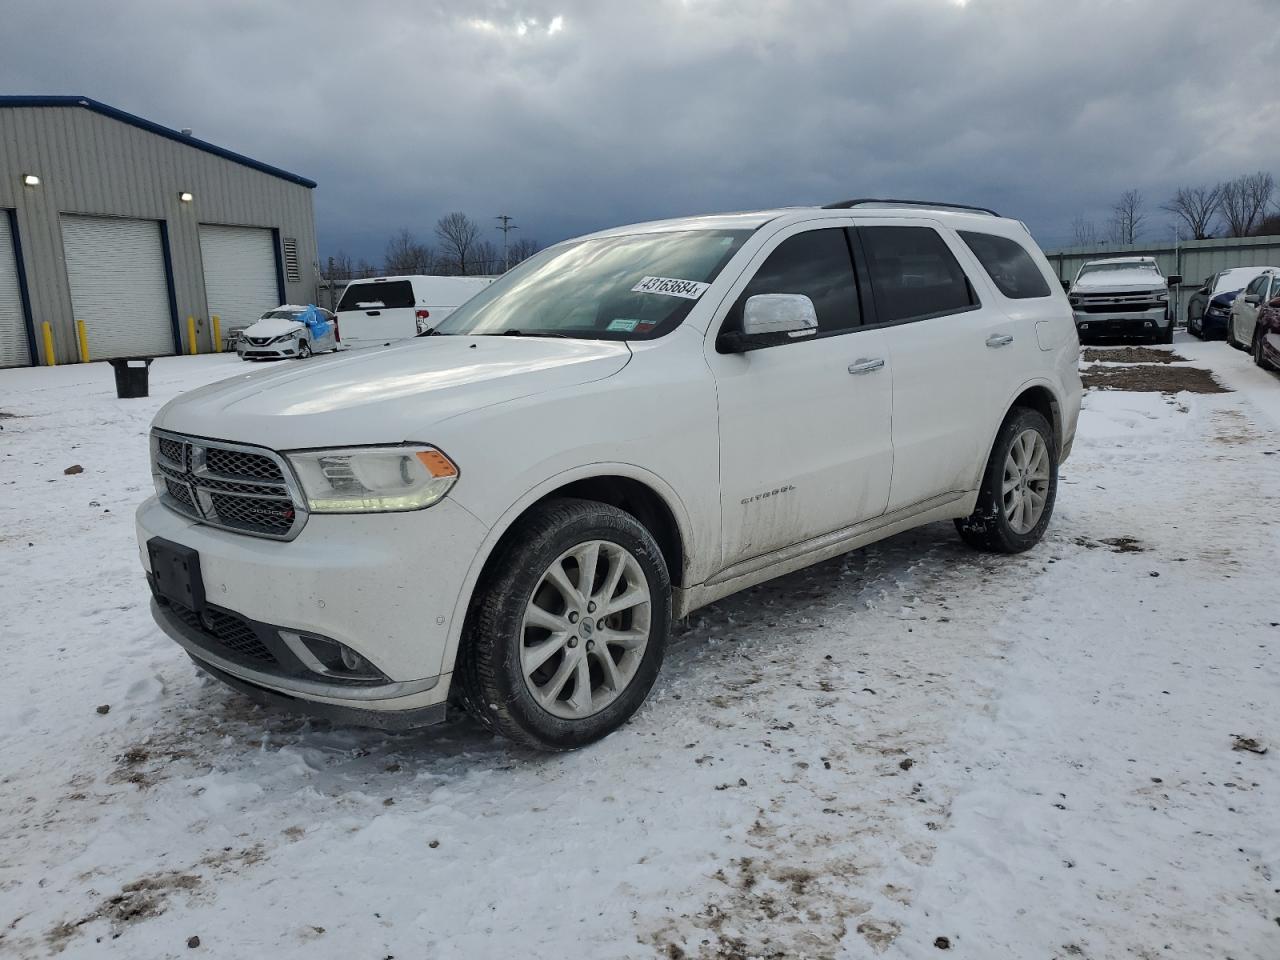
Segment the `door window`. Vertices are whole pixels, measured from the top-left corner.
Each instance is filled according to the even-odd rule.
[[[1050,296],[1050,289],[1037,265],[1025,248],[1017,241],[1001,236],[979,232],[959,231],[959,235],[974,254],[1002,294],[1012,299],[1040,298]]]
[[[926,227],[902,226],[875,226],[858,228],[866,254],[880,322],[895,322],[923,319],[975,309],[979,304],[970,284],[959,264],[936,230]]]
[[[732,307],[721,332],[741,329],[742,315],[746,299],[759,294],[803,294],[812,300],[817,314],[819,335],[846,332],[861,323],[857,290],[850,251],[844,230],[840,228],[825,228],[797,234],[784,240],[766,259]]]

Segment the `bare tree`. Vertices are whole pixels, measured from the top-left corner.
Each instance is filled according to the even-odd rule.
[[[510,266],[514,266],[537,253],[541,245],[533,238],[523,237],[510,244],[508,254]]]
[[[1273,236],[1280,235],[1280,213],[1273,213],[1267,215],[1261,219],[1255,231],[1255,235],[1260,236]]]
[[[471,274],[497,274],[502,272],[503,261],[501,252],[497,249],[495,244],[487,240],[478,240],[472,249],[469,259],[467,272]]]
[[[353,278],[368,278],[380,275],[379,269],[366,258],[361,258],[355,266],[353,274]]]
[[[1133,189],[1124,192],[1114,206],[1111,224],[1111,238],[1116,244],[1134,244],[1141,234],[1146,218],[1144,210],[1145,201],[1140,191]]]
[[[1221,196],[1221,212],[1227,226],[1229,236],[1240,237],[1252,235],[1265,215],[1275,191],[1275,182],[1272,174],[1260,171],[1255,173],[1243,175],[1219,185]]]
[[[472,265],[474,251],[479,241],[480,227],[462,212],[452,212],[440,218],[435,227],[435,232],[441,246],[441,257],[445,269],[452,273],[464,275],[474,271]]]
[[[1178,188],[1171,200],[1162,206],[1163,210],[1173,214],[1184,226],[1192,239],[1200,240],[1210,238],[1213,222],[1218,212],[1221,201],[1221,185],[1211,187],[1204,185]]]
[[[389,240],[385,254],[385,273],[390,274],[430,274],[435,259],[430,247],[419,242],[407,228],[402,228]]]
[[[1101,239],[1096,225],[1093,220],[1088,220],[1081,216],[1077,216],[1072,222],[1072,245],[1078,247],[1088,247],[1097,246]]]

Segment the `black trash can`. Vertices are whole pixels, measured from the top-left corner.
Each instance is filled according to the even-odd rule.
[[[118,398],[144,398],[149,396],[149,367],[155,358],[149,357],[123,357],[108,360],[114,370]]]

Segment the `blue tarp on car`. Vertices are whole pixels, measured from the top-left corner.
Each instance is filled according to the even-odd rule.
[[[310,331],[313,341],[328,334],[331,326],[315,305],[307,305],[304,311],[296,316],[296,320],[306,325]]]

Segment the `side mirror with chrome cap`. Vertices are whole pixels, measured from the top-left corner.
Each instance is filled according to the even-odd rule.
[[[738,353],[776,345],[815,335],[818,331],[818,322],[815,305],[808,296],[800,294],[760,294],[748,298],[743,308],[742,330],[725,332],[717,339],[720,352]]]

